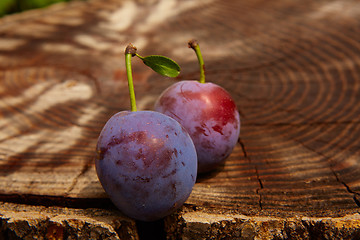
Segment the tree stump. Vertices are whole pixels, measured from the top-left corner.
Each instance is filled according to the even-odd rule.
[[[216,0],[188,1],[184,0],[116,1],[91,0],[55,5],[47,8],[0,18],[0,195],[0,239],[25,238],[32,235],[39,238],[120,239],[142,239],[147,226],[153,226],[162,233],[162,238],[175,239],[353,239],[360,238],[360,47],[360,3],[354,0],[344,1],[256,1]],[[135,88],[139,110],[152,109],[157,96],[168,86],[180,79],[197,79],[199,75],[196,56],[187,46],[187,41],[195,37],[201,45],[206,67],[207,81],[221,85],[232,94],[240,111],[241,131],[238,143],[224,165],[215,172],[199,176],[190,198],[180,210],[154,225],[137,222],[124,216],[114,208],[98,181],[94,166],[95,147],[98,135],[106,121],[115,113],[130,108],[129,104],[123,51],[130,41],[137,47],[140,55],[160,54],[173,58],[183,67],[180,76],[175,80],[157,75],[137,60],[133,61]]]

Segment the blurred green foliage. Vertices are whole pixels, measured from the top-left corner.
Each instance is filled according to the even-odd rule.
[[[69,0],[0,0],[0,17],[5,15],[8,14],[20,12],[31,9],[44,7],[54,3],[71,1]]]

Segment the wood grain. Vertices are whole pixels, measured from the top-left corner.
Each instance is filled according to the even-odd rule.
[[[242,124],[239,142],[223,167],[207,176],[199,176],[192,194],[181,211],[192,211],[209,214],[238,214],[250,217],[271,217],[283,219],[301,217],[340,219],[359,212],[360,198],[360,4],[356,0],[340,1],[237,1],[233,0],[171,1],[160,0],[146,1],[92,1],[56,5],[49,8],[5,17],[0,22],[0,200],[41,204],[49,203],[59,205],[78,206],[88,201],[91,207],[102,207],[108,200],[98,181],[94,168],[93,160],[96,141],[101,128],[111,115],[129,107],[123,52],[129,41],[135,45],[141,55],[158,54],[173,58],[181,65],[182,71],[179,79],[195,79],[199,76],[196,57],[186,44],[191,37],[199,40],[205,60],[207,80],[221,85],[233,95],[240,112]],[[133,67],[138,109],[152,109],[157,96],[176,80],[158,76],[134,58]],[[168,218],[169,230],[174,222],[186,228],[188,224],[175,215]]]

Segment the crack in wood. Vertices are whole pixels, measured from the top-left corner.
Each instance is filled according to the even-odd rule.
[[[89,159],[84,165],[82,169],[78,175],[74,178],[72,183],[68,189],[66,190],[64,195],[65,197],[69,196],[69,195],[76,185],[80,177],[84,175],[89,169],[91,165],[93,159]]]
[[[139,236],[139,240],[150,240],[152,239],[163,240],[167,239],[165,230],[164,219],[162,219],[152,222],[148,222],[136,221],[136,225],[138,234]]]
[[[259,175],[258,169],[256,165],[254,165],[256,177],[259,184],[259,186],[256,190],[256,194],[258,195],[259,199],[258,201],[260,210],[262,210],[262,195],[260,194],[260,190],[264,188],[262,181]],[[245,159],[247,159],[250,164],[253,165],[253,164],[250,157],[248,155],[246,150],[245,145],[241,139],[240,137],[238,140],[238,141],[244,154]]]
[[[324,154],[320,152],[318,152],[314,149],[306,145],[302,142],[298,140],[294,139],[294,140],[302,146],[311,151],[322,157],[328,162],[330,163],[329,166],[329,168],[336,179],[336,181],[344,186],[347,192],[353,194],[353,199],[355,204],[359,207],[360,207],[360,202],[356,197],[356,196],[360,196],[360,193],[358,193],[354,191],[342,180],[341,179],[339,175],[331,166],[331,160],[332,156],[327,156]]]
[[[115,207],[111,202],[110,198],[76,198],[60,196],[45,195],[27,194],[0,194],[0,201],[10,203],[30,205],[51,207],[53,206],[82,209],[91,208],[114,209]]]
[[[331,169],[337,181],[338,182],[345,186],[345,188],[346,188],[348,192],[353,194],[353,199],[357,206],[360,207],[360,202],[356,197],[356,196],[360,196],[360,194],[352,190],[345,182],[341,180],[336,172]]]

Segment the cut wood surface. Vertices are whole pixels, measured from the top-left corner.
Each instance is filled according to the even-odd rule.
[[[115,112],[130,109],[123,51],[130,41],[137,47],[140,55],[158,54],[167,56],[178,62],[182,69],[178,79],[162,77],[148,68],[138,59],[133,59],[133,68],[138,110],[152,110],[156,99],[165,88],[182,79],[197,79],[199,75],[196,55],[186,46],[189,39],[196,38],[200,44],[205,62],[207,81],[222,85],[234,98],[241,116],[241,131],[238,143],[224,165],[212,174],[199,176],[190,198],[178,212],[165,219],[165,229],[169,238],[205,238],[209,237],[276,238],[359,237],[360,171],[360,1],[289,1],[184,0],[116,1],[89,0],[55,5],[48,8],[7,16],[0,20],[0,201],[31,205],[104,209],[111,204],[96,176],[94,165],[95,145],[103,125]],[[278,226],[266,236],[260,234],[263,227],[270,222]],[[194,223],[200,224],[196,231],[191,230]],[[3,219],[10,219],[0,210]],[[20,213],[19,207],[14,207],[14,212]],[[221,230],[229,230],[229,235]]]

